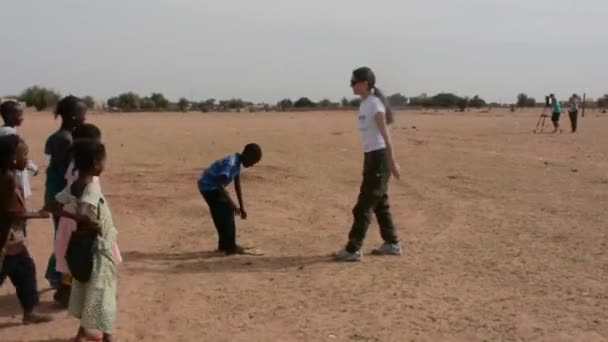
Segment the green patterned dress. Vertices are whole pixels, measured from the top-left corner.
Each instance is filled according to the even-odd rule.
[[[112,251],[112,245],[116,241],[117,231],[114,225],[108,204],[103,195],[91,182],[85,189],[80,199],[73,196],[68,187],[56,196],[57,201],[64,205],[64,210],[74,213],[79,212],[88,216],[95,221],[99,221],[101,228],[101,236],[98,237],[93,258],[93,268],[90,281],[86,283],[82,283],[74,279],[72,286],[69,307],[69,314],[81,320],[81,327],[86,329],[97,330],[107,333],[111,333],[115,319],[117,302],[117,274]]]

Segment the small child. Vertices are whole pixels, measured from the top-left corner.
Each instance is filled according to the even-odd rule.
[[[4,122],[4,126],[0,127],[0,136],[11,135],[17,135],[17,127],[21,126],[24,120],[23,115],[23,110],[18,102],[10,100],[3,102],[0,106],[0,114]],[[39,167],[31,160],[28,161],[25,171],[16,171],[17,175],[21,180],[23,186],[25,199],[29,198],[32,194],[28,171],[32,173],[35,177],[38,173]]]
[[[77,230],[73,234],[93,235],[97,236],[93,249],[93,265],[90,278],[86,283],[73,278],[68,310],[69,314],[81,320],[79,329],[74,341],[85,341],[99,338],[94,335],[94,331],[103,332],[103,341],[112,341],[111,333],[115,319],[117,300],[117,275],[112,248],[116,240],[117,233],[107,201],[94,183],[93,179],[100,176],[104,168],[106,157],[105,146],[99,141],[92,139],[81,139],[73,142],[72,152],[74,167],[78,172],[78,178],[56,196],[56,201],[53,205],[55,214],[72,219],[77,222]],[[88,257],[82,255],[83,260]]]
[[[43,211],[35,212],[28,212],[25,207],[25,201],[22,187],[15,175],[17,170],[23,171],[27,165],[28,145],[16,135],[0,136],[0,286],[8,277],[16,288],[17,296],[23,310],[23,324],[41,323],[50,321],[51,317],[37,313],[35,308],[39,303],[39,297],[36,278],[35,264],[29,253],[26,242],[25,226],[26,220],[38,218],[48,218],[49,214]]]
[[[207,169],[202,174],[198,181],[199,190],[209,207],[213,221],[219,237],[218,246],[218,250],[228,255],[235,254],[243,254],[247,251],[236,244],[236,229],[234,215],[240,215],[242,219],[247,219],[247,214],[243,204],[240,180],[241,165],[246,168],[256,165],[262,159],[262,151],[259,145],[252,143],[246,145],[242,153],[235,153],[227,156],[215,162]],[[230,196],[226,188],[234,180],[235,191],[237,195],[239,206],[236,205]]]
[[[62,283],[56,292],[55,299],[62,306],[67,307],[69,302],[72,279],[69,268],[66,261],[65,256],[71,235],[77,229],[77,225],[75,221],[66,217],[60,217],[54,245],[56,264],[56,271],[62,273]],[[75,128],[73,132],[73,138],[75,142],[85,139],[90,139],[101,142],[101,133],[98,127],[94,125],[86,123]],[[78,171],[74,169],[74,161],[72,160],[66,173],[65,177],[68,188],[78,179]],[[117,265],[123,261],[116,242],[112,246],[114,261]],[[101,191],[99,177],[95,176],[92,180],[96,190]]]

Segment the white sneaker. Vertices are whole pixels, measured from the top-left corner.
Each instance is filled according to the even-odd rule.
[[[353,253],[349,252],[345,249],[343,249],[333,254],[333,256],[336,261],[347,262],[360,262],[362,259],[362,255],[361,251],[357,251]]]
[[[384,243],[383,245],[378,248],[372,250],[372,254],[375,255],[381,256],[388,255],[401,255],[401,248],[399,244],[397,243]]]

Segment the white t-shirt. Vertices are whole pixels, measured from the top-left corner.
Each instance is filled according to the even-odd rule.
[[[32,196],[31,186],[29,180],[29,175],[27,169],[25,170],[16,172],[16,176],[19,180],[23,187],[24,192],[24,196],[26,199]],[[17,135],[17,131],[16,128],[7,126],[0,126],[0,136]],[[28,161],[28,166],[29,166],[31,161]]]
[[[0,129],[0,136],[13,135],[17,135],[17,131],[16,128],[7,126],[1,126]]]
[[[361,138],[362,146],[365,153],[374,151],[386,148],[386,144],[375,121],[375,115],[378,113],[386,113],[386,108],[380,99],[374,95],[370,95],[362,101],[360,105],[358,117],[358,126]]]

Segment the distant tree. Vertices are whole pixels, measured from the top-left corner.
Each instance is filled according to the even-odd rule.
[[[169,109],[170,102],[165,97],[162,93],[152,93],[150,97],[150,98],[155,104],[155,108],[157,109],[164,110]]]
[[[107,100],[107,106],[111,108],[118,108],[119,103],[118,98],[119,97],[112,97]]]
[[[528,99],[526,103],[526,107],[535,107],[537,103],[535,99],[536,98],[531,97],[529,98]]]
[[[210,109],[211,109],[216,106],[215,105],[216,100],[212,98],[210,99],[205,100],[205,106],[209,108]]]
[[[479,95],[475,95],[474,97],[470,99],[469,104],[470,107],[475,108],[479,108],[486,107],[486,101],[479,97]]]
[[[361,103],[361,99],[359,98],[354,98],[349,101],[349,106],[352,107],[359,107]]]
[[[348,107],[350,103],[348,99],[344,97],[343,97],[341,101],[341,107]]]
[[[138,111],[141,107],[141,101],[140,96],[132,92],[128,92],[121,94],[116,98],[111,98],[108,102],[108,106],[112,107],[116,107],[124,111]],[[112,101],[112,103],[109,102]]]
[[[529,99],[528,95],[524,93],[520,93],[517,97],[517,101],[516,103],[518,107],[526,107],[527,102],[528,104],[528,99]]]
[[[289,99],[287,98],[282,100],[277,103],[277,106],[279,110],[284,111],[292,108],[293,106],[293,102]]]
[[[307,97],[303,97],[294,102],[294,107],[297,108],[312,108],[316,107],[317,104],[308,98]]]
[[[399,92],[388,97],[387,99],[390,105],[390,106],[397,107],[402,107],[407,105],[408,103],[408,99],[407,97],[400,94]]]
[[[228,108],[232,109],[236,109],[237,111],[238,112],[248,104],[240,98],[234,98],[228,101]]]
[[[319,107],[326,108],[332,107],[332,102],[328,99],[323,99],[318,103]]]
[[[457,101],[456,105],[461,112],[464,112],[469,104],[470,100],[468,97],[459,97],[459,99]]]
[[[26,102],[27,106],[33,106],[39,111],[46,109],[53,106],[58,102],[60,98],[60,94],[51,89],[46,88],[37,86],[33,86],[28,88],[23,91],[19,97],[20,100]]]
[[[206,99],[208,100],[201,101],[197,103],[192,103],[192,108],[194,108],[203,112],[206,113],[213,110],[215,107],[215,99]]]
[[[93,97],[91,96],[85,96],[81,99],[86,103],[88,109],[94,109],[95,105],[95,101]]]
[[[191,109],[198,110],[202,111],[200,112],[205,112],[205,113],[209,111],[208,107],[206,105],[205,100],[197,102],[192,102],[191,105]]]
[[[180,98],[178,102],[178,106],[179,110],[183,112],[187,112],[190,108],[190,101],[189,101],[185,98]]]
[[[432,102],[432,98],[430,97],[425,93],[415,97],[411,97],[409,100],[409,104],[410,106],[421,107],[425,108],[432,107],[433,103]]]
[[[431,98],[431,102],[433,107],[448,108],[452,108],[458,106],[458,105],[462,99],[458,96],[452,93],[439,93]]]
[[[219,102],[219,106],[223,109],[233,109],[237,111],[238,112],[247,105],[247,103],[241,99],[237,98],[231,98],[233,99],[226,100],[222,100]]]
[[[140,104],[141,109],[146,110],[155,110],[156,108],[156,104],[152,98],[150,97],[145,97],[141,99]]]
[[[524,93],[520,93],[517,97],[517,101],[516,103],[517,107],[523,108],[526,107],[535,107],[536,105],[536,100],[533,98]]]

